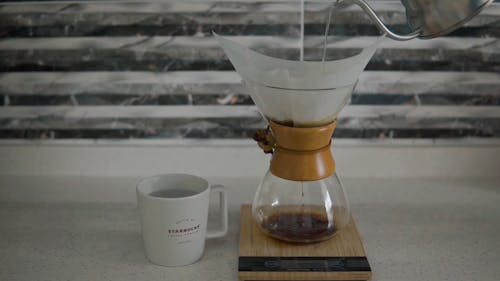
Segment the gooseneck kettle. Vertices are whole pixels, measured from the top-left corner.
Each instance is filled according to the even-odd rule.
[[[403,35],[397,34],[388,29],[368,3],[364,0],[341,0],[337,2],[340,7],[355,4],[363,9],[381,32],[385,33],[387,37],[395,40],[404,41],[415,38],[426,39],[430,39],[444,35],[453,31],[467,22],[479,13],[485,7],[494,0],[401,0],[406,9],[406,15],[408,24],[411,30],[409,34]]]

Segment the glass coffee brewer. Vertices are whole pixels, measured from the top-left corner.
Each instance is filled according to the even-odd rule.
[[[263,232],[277,239],[292,242],[306,243],[322,241],[330,238],[350,221],[350,210],[344,189],[335,169],[335,162],[330,148],[332,135],[335,128],[337,115],[349,100],[358,78],[375,51],[382,37],[356,55],[335,61],[295,61],[278,59],[258,53],[228,39],[215,35],[217,39],[237,71],[243,79],[243,83],[257,106],[269,123],[268,130],[257,132],[256,139],[266,153],[272,153],[270,168],[259,185],[252,206],[252,217]]]

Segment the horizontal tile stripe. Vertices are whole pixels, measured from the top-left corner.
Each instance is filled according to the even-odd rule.
[[[156,72],[108,71],[101,72],[20,72],[0,73],[0,94],[9,95],[77,95],[81,94],[110,95],[141,95],[145,94],[160,95],[169,95],[174,94],[181,95],[194,94],[198,95],[231,94],[247,94],[241,84],[240,76],[235,71],[176,71],[160,73]],[[500,73],[484,72],[397,71],[366,71],[361,74],[355,92],[361,94],[412,95],[440,94],[467,95],[500,95]]]
[[[88,119],[103,118],[228,118],[251,117],[259,117],[260,114],[255,106],[120,106],[5,106],[0,109],[0,119],[13,118],[26,118],[28,119],[41,118]],[[409,105],[387,106],[365,105],[350,105],[342,110],[340,117],[373,118],[401,117],[412,118],[500,118],[500,106],[415,106]]]

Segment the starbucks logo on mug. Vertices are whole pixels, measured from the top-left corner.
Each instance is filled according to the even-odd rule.
[[[191,234],[199,231],[200,225],[200,224],[193,226],[184,228],[168,229],[169,236],[175,236],[180,235]]]

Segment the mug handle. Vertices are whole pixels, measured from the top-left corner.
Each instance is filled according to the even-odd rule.
[[[228,230],[228,221],[227,198],[226,189],[223,185],[217,184],[216,185],[212,185],[210,186],[211,192],[215,192],[219,193],[219,206],[221,218],[221,229],[217,230],[207,230],[206,237],[207,239],[213,238],[222,237],[226,235]]]

